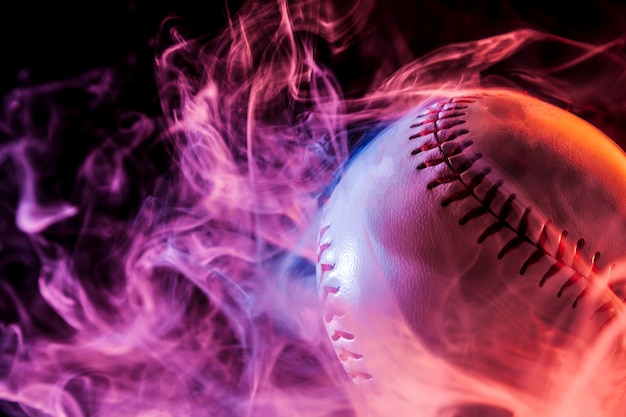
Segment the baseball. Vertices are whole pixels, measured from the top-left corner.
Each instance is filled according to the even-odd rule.
[[[388,127],[352,158],[324,207],[319,230],[317,276],[324,323],[332,345],[349,378],[358,384],[399,387],[406,379],[427,380],[434,378],[428,367],[443,366],[524,392],[537,393],[553,389],[552,372],[575,360],[619,314],[622,306],[617,277],[610,277],[610,268],[626,254],[626,155],[614,142],[592,125],[562,109],[521,93],[489,89],[443,94],[418,105]],[[430,358],[428,363],[414,359],[421,356]]]

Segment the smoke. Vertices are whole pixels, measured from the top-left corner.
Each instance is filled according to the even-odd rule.
[[[72,79],[17,87],[4,96],[0,124],[0,231],[0,407],[10,416],[362,416],[374,411],[363,409],[362,394],[343,373],[324,333],[314,284],[319,209],[351,154],[407,109],[444,90],[498,87],[527,91],[593,122],[624,146],[626,128],[623,123],[626,60],[623,33],[599,40],[574,40],[520,23],[499,32],[474,38],[450,36],[455,27],[442,24],[439,49],[421,50],[411,42],[434,34],[433,26],[413,27],[384,3],[364,0],[349,5],[323,0],[251,1],[229,12],[227,25],[211,39],[187,36],[178,22],[164,19],[154,73],[162,112],[156,115],[119,107],[124,97],[136,92],[126,74],[133,66],[95,69]],[[425,23],[433,9],[459,23],[463,18],[455,10],[426,5],[405,6]],[[480,415],[482,405],[468,406],[462,414],[451,405],[447,410],[418,410],[412,415]],[[488,385],[481,390],[523,408],[523,401]]]

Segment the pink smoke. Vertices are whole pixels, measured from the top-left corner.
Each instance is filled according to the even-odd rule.
[[[188,39],[176,28],[169,29],[170,45],[157,57],[156,68],[163,118],[127,113],[112,132],[91,132],[95,145],[80,144],[81,135],[70,131],[63,143],[52,141],[71,117],[55,106],[65,91],[76,95],[81,108],[115,112],[109,97],[119,73],[98,69],[74,80],[18,89],[6,96],[0,126],[4,141],[0,147],[1,188],[6,198],[2,219],[0,302],[3,319],[0,328],[0,398],[10,416],[363,416],[374,411],[363,408],[362,394],[343,373],[322,330],[314,270],[319,209],[352,152],[407,109],[440,91],[480,87],[499,87],[527,91],[587,119],[625,146],[626,128],[623,123],[626,60],[623,34],[598,43],[576,41],[524,27],[486,37],[447,45],[416,58],[380,3],[363,0],[348,6],[323,0],[279,0],[272,2],[251,1],[230,16],[228,26],[212,40]],[[528,416],[522,400],[484,381],[467,379],[467,386],[480,386],[474,391],[520,407],[515,415]],[[343,70],[333,59],[359,59],[350,65],[376,62],[375,68],[349,70],[360,83],[338,80]],[[86,157],[70,170],[60,148],[84,145]],[[456,403],[445,408],[416,410],[415,416],[457,416]],[[123,208],[126,201],[139,201],[142,209],[128,217]],[[62,183],[67,170],[76,176],[74,189],[68,192]],[[425,392],[439,403],[452,397],[447,393]],[[432,362],[430,372],[445,374],[447,364]],[[463,409],[470,417],[487,411],[478,405]],[[42,108],[46,115],[43,129],[35,116]],[[382,415],[396,415],[391,405]],[[27,273],[15,265],[29,265]],[[476,393],[474,403],[485,401]],[[605,366],[600,356],[594,364]]]

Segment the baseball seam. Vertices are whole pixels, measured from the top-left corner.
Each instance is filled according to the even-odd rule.
[[[344,330],[338,330],[334,324],[336,319],[344,315],[346,311],[329,306],[328,302],[329,296],[337,296],[340,290],[340,286],[325,285],[325,275],[334,269],[335,265],[322,262],[322,258],[325,251],[329,249],[332,243],[328,241],[323,242],[323,238],[330,227],[330,223],[321,228],[318,238],[317,249],[317,261],[319,265],[320,272],[318,288],[321,293],[322,310],[324,319],[324,324],[329,332],[331,341],[338,349],[337,357],[344,363],[344,368],[351,379],[355,379],[360,378],[368,381],[374,377],[366,372],[351,369],[347,363],[352,360],[363,360],[363,354],[347,349],[342,345],[341,341],[352,341],[356,338],[354,334]]]
[[[417,116],[427,118],[411,125],[410,128],[422,128],[409,137],[409,141],[432,134],[435,140],[424,144],[420,147],[411,151],[412,156],[427,150],[438,148],[440,156],[422,163],[415,168],[421,170],[445,163],[453,174],[443,174],[427,184],[427,189],[432,189],[441,185],[457,181],[463,185],[463,189],[448,196],[440,203],[444,207],[472,196],[481,205],[472,209],[458,220],[459,224],[463,225],[472,220],[487,214],[492,215],[497,220],[486,228],[478,238],[477,243],[481,244],[489,237],[504,229],[509,229],[516,235],[503,246],[497,255],[499,260],[526,242],[537,249],[523,262],[519,272],[523,276],[530,266],[536,263],[545,256],[555,261],[538,283],[541,288],[548,279],[567,267],[574,272],[557,292],[557,297],[561,297],[566,289],[582,279],[590,280],[589,275],[598,273],[597,262],[601,254],[597,251],[593,256],[589,265],[590,274],[581,272],[576,265],[581,263],[580,251],[586,242],[580,238],[574,246],[567,242],[568,233],[565,229],[560,234],[558,250],[554,255],[550,254],[546,246],[548,228],[552,226],[549,220],[543,223],[539,240],[535,243],[527,236],[528,220],[532,207],[526,207],[516,228],[507,220],[516,197],[514,193],[506,196],[506,201],[497,214],[490,206],[501,191],[504,180],[500,179],[492,184],[484,198],[480,198],[475,192],[475,188],[483,182],[492,171],[489,166],[473,176],[469,183],[462,178],[462,174],[469,170],[475,162],[484,156],[480,153],[475,153],[468,156],[466,150],[474,144],[471,140],[459,141],[463,136],[469,133],[468,129],[450,129],[467,123],[463,117],[467,113],[458,111],[468,108],[480,98],[476,96],[459,97],[435,103],[424,113]],[[573,250],[574,254],[572,261],[566,263],[564,255],[567,248]],[[583,290],[574,300],[572,308],[576,307],[587,291]],[[456,156],[463,157],[457,168],[451,161],[451,157]],[[609,306],[604,305],[597,310],[605,311]],[[453,142],[453,146],[444,147]]]

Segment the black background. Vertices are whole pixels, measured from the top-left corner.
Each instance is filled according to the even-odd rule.
[[[68,151],[58,151],[55,182],[63,199],[77,205],[90,198],[109,216],[131,221],[143,199],[154,187],[152,180],[168,170],[168,149],[148,146],[136,149],[128,166],[141,168],[135,175],[131,167],[128,174],[138,179],[131,190],[116,203],[104,197],[98,200],[78,194],[71,183],[84,156],[103,139],[94,133],[92,145],[84,141],[79,146],[72,138],[81,136],[93,126],[115,130],[116,115],[132,110],[158,117],[161,106],[154,74],[155,57],[163,47],[167,27],[177,25],[189,38],[214,36],[226,25],[228,10],[233,15],[243,1],[155,1],[96,1],[76,3],[12,1],[4,5],[0,17],[0,96],[16,89],[76,78],[90,71],[110,67],[122,68],[125,77],[124,92],[95,113],[81,110],[73,121],[88,127],[69,123],[59,134],[58,147]],[[626,5],[605,1],[560,3],[545,0],[516,2],[489,1],[381,0],[375,10],[377,29],[387,33],[397,32],[405,39],[412,55],[418,57],[442,45],[492,36],[516,28],[532,28],[575,40],[600,44],[626,34]],[[339,56],[327,58],[340,82],[347,90],[358,89],[358,84],[380,65],[380,57],[370,56],[365,59],[356,52],[349,50]],[[35,298],[37,265],[19,266],[15,262],[2,264],[1,276],[19,276],[20,287],[16,288],[24,299],[32,303]],[[71,222],[55,232],[70,245],[80,227],[79,218],[75,226]],[[0,199],[16,200],[17,193],[14,186],[4,188],[0,174]],[[61,328],[45,322],[46,314],[42,309],[41,332],[53,334]],[[13,312],[0,306],[0,322],[14,322]],[[13,404],[0,404],[6,415],[22,415]],[[12,203],[0,211],[0,217],[12,218]],[[80,99],[75,103],[70,96],[63,98],[67,107],[81,107]],[[107,245],[95,242],[92,251],[107,253]],[[28,263],[22,251],[19,261]],[[33,312],[33,321],[38,325],[37,316]]]
[[[189,37],[215,35],[226,23],[227,8],[234,14],[244,1],[211,0],[207,1],[172,1],[152,2],[147,0],[130,2],[118,1],[68,2],[35,2],[23,1],[7,2],[0,14],[0,40],[2,47],[0,90],[5,92],[15,87],[74,77],[93,68],[134,61],[137,81],[150,85],[153,72],[153,61],[157,35],[165,19],[171,17],[186,30]],[[576,40],[600,43],[626,33],[626,7],[616,2],[606,1],[576,2],[522,1],[518,2],[457,0],[453,1],[388,0],[379,2],[375,16],[385,15],[388,25],[395,23],[416,57],[444,44],[491,36],[513,28],[525,27],[534,28]],[[155,95],[147,95],[145,106],[157,99]],[[350,77],[339,70],[340,82]],[[356,64],[344,61],[344,69]]]

